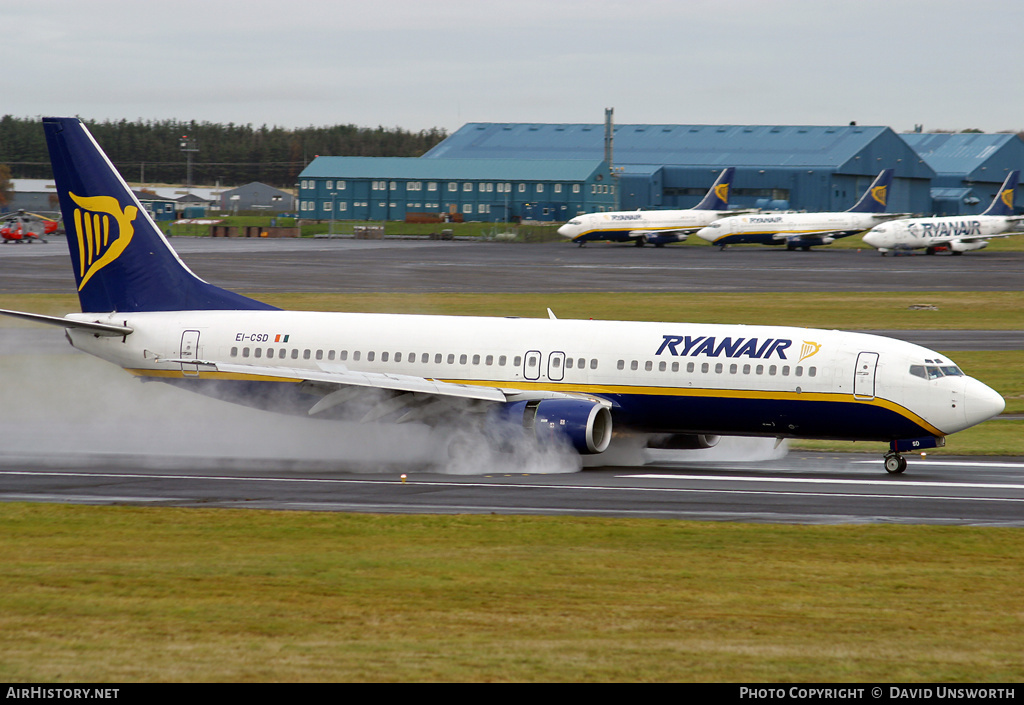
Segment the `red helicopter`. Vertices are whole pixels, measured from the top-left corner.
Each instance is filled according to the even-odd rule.
[[[5,244],[36,241],[41,242],[47,242],[41,236],[56,233],[60,221],[41,215],[27,212],[20,209],[17,213],[0,216],[0,236]]]

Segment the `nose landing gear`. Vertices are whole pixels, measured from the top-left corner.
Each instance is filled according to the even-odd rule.
[[[892,474],[901,474],[907,469],[907,461],[903,456],[895,452],[891,451],[884,456],[884,466],[887,473]]]

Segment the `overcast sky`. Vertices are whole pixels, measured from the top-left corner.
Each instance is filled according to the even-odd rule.
[[[617,123],[724,124],[858,124],[889,126],[898,131],[978,128],[988,132],[1024,129],[1024,91],[1020,90],[1024,58],[1024,1],[1007,0],[858,0],[852,3],[817,0],[427,0],[175,0],[164,4],[131,0],[0,0],[5,42],[3,113],[17,116],[76,115],[89,119],[174,119],[291,127],[337,124],[455,130],[467,122],[542,122],[601,123],[605,106],[614,108]]]

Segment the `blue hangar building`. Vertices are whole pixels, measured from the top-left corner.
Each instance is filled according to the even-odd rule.
[[[937,173],[931,184],[932,214],[949,216],[978,214],[988,207],[1010,170],[1024,170],[1024,143],[1017,134],[1001,133],[995,134],[973,133],[908,133],[899,135]],[[1019,204],[1016,209],[1019,214],[1023,210]]]
[[[607,163],[600,158],[572,159],[512,159],[508,158],[450,159],[348,157],[317,157],[299,176],[299,217],[312,219],[379,220],[404,220],[411,214],[458,215],[465,221],[503,222],[517,220],[564,221],[581,212],[613,210],[616,195]]]
[[[895,178],[888,209],[899,212],[929,212],[931,205],[930,187],[936,172],[891,128],[860,126],[684,125],[621,124],[614,127],[613,164],[620,195],[618,207],[622,210],[688,208],[697,204],[722,169],[732,165],[738,170],[730,194],[730,207],[836,211],[851,207],[882,168],[895,168]],[[604,127],[596,124],[525,124],[469,123],[427,153],[422,159],[598,158],[604,155]]]
[[[403,220],[410,213],[461,214],[462,219],[493,222],[513,220],[565,221],[580,213],[619,210],[689,208],[696,205],[724,167],[737,167],[729,198],[731,207],[840,212],[852,206],[882,168],[894,168],[895,177],[887,209],[892,212],[924,214],[972,214],[985,209],[1010,169],[1024,169],[1024,141],[1012,134],[899,134],[884,126],[679,125],[615,124],[609,146],[604,124],[468,123],[420,158],[317,157],[300,175],[300,216],[315,219]]]

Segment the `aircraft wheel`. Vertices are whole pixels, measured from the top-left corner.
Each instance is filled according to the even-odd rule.
[[[637,238],[634,243],[636,247],[642,247],[647,243],[647,239],[646,236],[642,236],[638,238]]]
[[[901,474],[907,469],[907,461],[903,456],[895,453],[890,453],[885,456],[884,465],[886,472],[890,474]]]
[[[934,247],[930,247],[926,248],[926,255],[934,255],[936,252]]]

